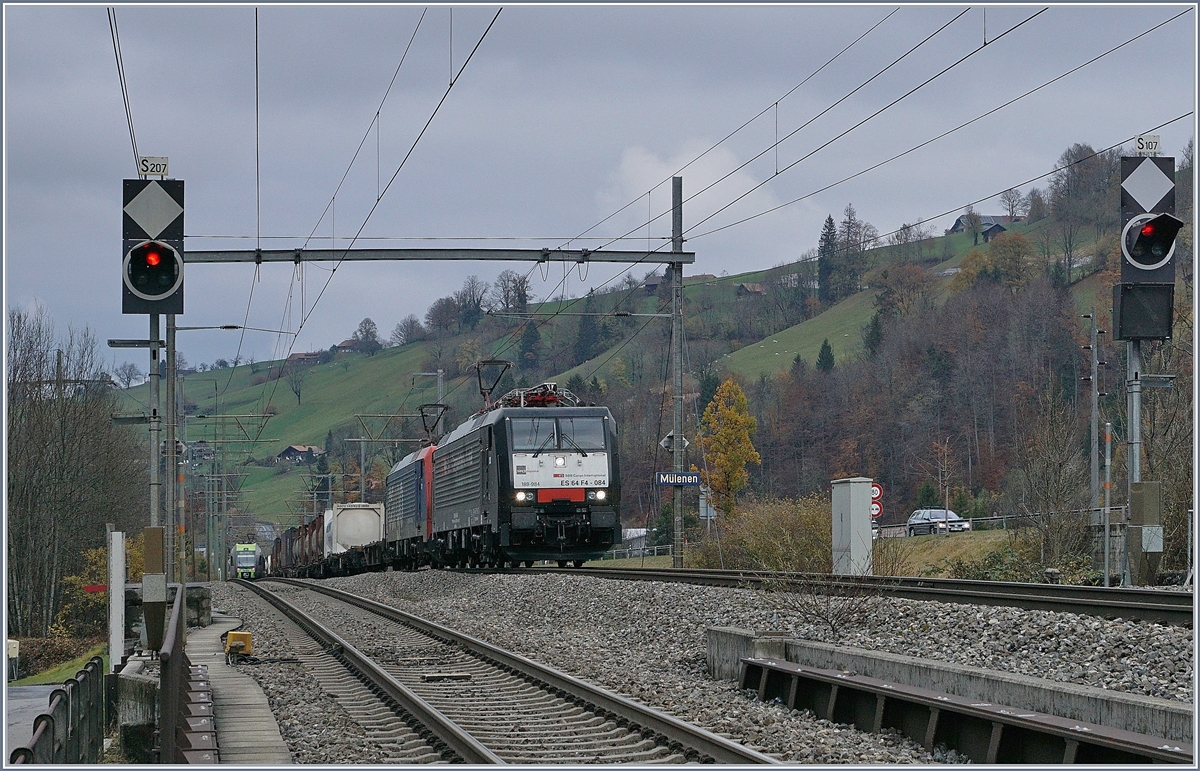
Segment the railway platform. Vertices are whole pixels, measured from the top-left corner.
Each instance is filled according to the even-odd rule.
[[[220,763],[236,765],[279,765],[292,763],[291,755],[283,741],[265,695],[254,679],[226,665],[221,635],[241,626],[242,620],[213,611],[212,625],[197,630],[188,636],[186,647],[189,660],[195,665],[207,665],[209,674]]]

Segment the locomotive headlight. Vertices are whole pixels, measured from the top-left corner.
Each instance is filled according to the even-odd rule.
[[[602,501],[606,499],[606,490],[598,490],[594,493],[597,500]]]
[[[518,491],[515,496],[518,502],[523,502],[530,498],[531,498],[531,494],[523,491]]]
[[[587,498],[590,502],[590,500],[594,500],[598,497],[596,491],[588,491],[587,494]]]
[[[561,456],[557,456],[555,459],[555,467],[563,467],[566,465],[566,461],[565,457]]]

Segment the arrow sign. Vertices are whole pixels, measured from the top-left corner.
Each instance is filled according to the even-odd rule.
[[[883,492],[882,486],[876,482],[871,483],[871,495],[872,501],[877,501],[881,499]]]
[[[673,430],[661,440],[659,444],[665,450],[673,453],[674,449],[675,436]],[[684,437],[680,437],[681,447],[685,449],[689,446],[690,442]]]

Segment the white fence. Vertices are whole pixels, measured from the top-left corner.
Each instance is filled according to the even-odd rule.
[[[613,549],[603,555],[602,560],[617,559],[622,559],[659,556],[673,556],[673,545],[663,545],[665,546],[641,547],[626,549]]]

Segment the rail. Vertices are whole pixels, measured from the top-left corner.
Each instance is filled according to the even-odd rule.
[[[777,760],[737,743],[662,713],[652,710],[614,693],[609,692],[554,669],[465,634],[378,602],[327,586],[291,579],[271,579],[281,583],[316,591],[387,618],[419,629],[437,638],[450,642],[475,655],[531,677],[563,696],[594,705],[599,711],[658,734],[673,744],[693,748],[717,763],[754,764],[779,764]]]
[[[759,587],[764,583],[777,588],[793,587],[826,593],[872,592],[910,599],[1014,607],[1110,617],[1134,618],[1161,623],[1187,626],[1193,624],[1194,602],[1193,593],[1141,588],[1118,588],[918,577],[836,576],[828,574],[776,573],[767,571],[657,568],[590,568],[566,569],[539,567],[532,570],[614,579],[650,580],[730,587]]]
[[[409,715],[426,728],[443,748],[469,764],[503,764],[502,760],[472,737],[461,730],[456,724],[395,678],[345,640],[266,587],[237,578],[234,582],[249,589],[268,602],[303,629],[352,670],[358,673],[373,688],[384,694]],[[291,579],[271,579],[278,582],[314,589],[310,584]]]
[[[10,754],[9,761],[12,765],[29,764],[48,764],[58,766],[72,764],[99,764],[103,745],[104,715],[104,695],[103,660],[99,657],[92,657],[83,668],[50,694],[48,711],[35,717],[32,736],[27,746],[15,748]]]

